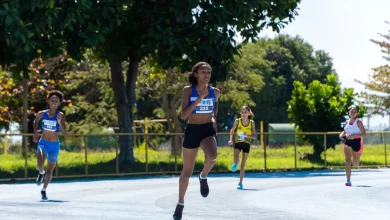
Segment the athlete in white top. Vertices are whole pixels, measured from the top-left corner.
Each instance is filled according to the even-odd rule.
[[[362,121],[357,118],[358,112],[356,106],[350,106],[349,109],[349,113],[350,119],[346,121],[346,126],[345,124],[344,130],[339,136],[341,140],[345,143],[344,148],[345,159],[346,161],[345,165],[347,181],[345,184],[347,186],[352,186],[350,179],[351,177],[351,159],[352,159],[354,167],[358,167],[360,162],[360,158],[363,150],[363,145],[362,138],[367,134],[364,127]]]

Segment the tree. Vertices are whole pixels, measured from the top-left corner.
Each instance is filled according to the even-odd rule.
[[[64,105],[60,106],[67,116],[68,131],[79,134],[92,133],[99,133],[103,132],[102,127],[116,127],[116,114],[114,104],[114,96],[110,84],[111,80],[109,76],[109,67],[107,63],[103,63],[94,58],[90,50],[84,55],[85,59],[79,62],[72,59],[65,53],[61,56],[47,59],[44,64],[41,59],[35,59],[32,63],[30,69],[31,70],[29,86],[30,95],[29,106],[30,111],[34,113],[47,108],[47,95],[50,90],[57,89],[61,90],[65,96]]]
[[[218,129],[223,130],[230,129],[232,122],[242,106],[245,105],[253,107],[258,104],[252,100],[251,93],[258,92],[264,87],[263,76],[265,72],[270,70],[270,62],[264,60],[261,48],[257,44],[249,43],[248,44],[244,44],[240,50],[240,54],[234,56],[234,68],[231,68],[228,72],[225,80],[217,82],[217,86],[221,91],[220,103],[218,117]]]
[[[8,71],[4,71],[0,76],[0,91],[2,95],[0,98],[0,116],[4,120],[0,119],[0,128],[8,129],[11,123],[26,123],[24,133],[33,133],[33,121],[35,117],[35,113],[39,111],[47,108],[47,95],[49,91],[60,87],[63,81],[61,77],[58,73],[60,69],[64,67],[64,56],[60,56],[60,57],[48,59],[45,64],[42,59],[34,59],[31,63],[28,72],[30,76],[30,81],[26,85],[26,90],[23,85],[26,81],[16,79],[12,77],[12,73]],[[24,138],[22,143],[27,143],[33,146],[32,137],[31,135],[26,142]],[[27,93],[29,99],[25,99]],[[64,103],[68,103],[66,99]],[[26,118],[24,118],[24,114],[26,114]],[[24,105],[28,106],[25,109]]]
[[[23,48],[27,51],[32,48],[37,51],[41,51],[42,58],[49,56],[55,57],[64,47],[73,58],[81,59],[83,50],[87,48],[95,48],[101,58],[109,62],[118,118],[119,132],[131,133],[132,116],[135,100],[135,88],[137,79],[138,65],[142,58],[150,55],[165,69],[172,67],[180,67],[187,70],[195,61],[204,60],[210,62],[219,77],[224,78],[226,68],[233,60],[233,55],[237,53],[238,47],[235,43],[234,38],[238,32],[247,40],[256,37],[263,28],[272,27],[275,31],[283,27],[297,15],[296,10],[299,0],[278,1],[262,0],[246,2],[225,2],[190,0],[192,1],[141,1],[121,0],[93,1],[35,1],[31,3],[19,4],[23,1],[10,1],[13,7],[1,8],[0,16],[5,17],[5,21],[0,26],[5,28],[5,33],[12,33],[12,36],[6,35],[5,40],[11,42],[7,52],[19,51]],[[122,136],[120,140],[120,164],[130,164],[134,159],[132,152],[132,140],[127,136]],[[9,64],[20,58],[17,67],[26,69],[31,59],[37,56],[31,52],[22,56],[19,52],[4,63]],[[23,47],[23,38],[15,38],[19,28],[32,47]],[[122,62],[126,60],[130,63],[127,70],[126,79],[122,74]],[[26,22],[31,22],[35,25],[25,26]],[[188,59],[182,59],[183,55],[187,55]]]
[[[375,114],[390,115],[390,79],[389,81],[390,73],[390,64],[389,66],[390,58],[390,29],[387,34],[378,34],[385,40],[381,41],[375,40],[370,40],[374,43],[378,45],[382,48],[383,57],[387,62],[387,64],[379,66],[380,67],[373,68],[374,73],[370,77],[368,82],[364,82],[355,79],[355,81],[365,86],[368,91],[364,92],[360,95],[364,100],[369,101],[372,105],[371,109],[374,115]],[[389,21],[385,23],[390,24]]]
[[[29,3],[19,0],[14,1],[6,0],[0,6],[0,44],[3,49],[0,55],[0,65],[11,68],[14,78],[20,78],[20,74],[22,71],[25,79],[29,78],[28,72],[28,68],[33,59],[50,54],[61,54],[62,42],[56,40],[56,31],[58,31],[55,20],[58,15],[59,9],[54,7],[54,1],[34,1]]]
[[[118,6],[123,1],[117,0],[110,0],[99,3],[99,1],[69,1],[47,0],[28,1],[20,0],[4,0],[0,6],[0,47],[2,48],[0,56],[0,65],[6,69],[11,71],[16,84],[21,83],[22,99],[22,132],[27,134],[28,128],[28,81],[30,78],[29,66],[32,61],[37,58],[41,58],[45,60],[49,57],[55,57],[62,54],[64,48],[71,52],[72,57],[78,59],[82,59],[82,51],[86,48],[91,47],[104,40],[104,36],[117,24],[118,20],[124,19],[122,10],[117,10]],[[76,39],[68,30],[75,30],[78,35],[81,35],[83,40]],[[83,28],[83,32],[78,32],[79,28]],[[95,17],[105,18],[100,20]],[[70,4],[72,7],[65,7]],[[77,21],[78,25],[73,26]],[[22,145],[26,145],[25,140]]]
[[[117,117],[114,104],[114,95],[111,86],[111,80],[109,76],[109,67],[107,63],[102,63],[98,60],[94,60],[90,55],[85,55],[85,61],[77,62],[68,57],[67,64],[67,68],[62,72],[60,72],[64,77],[63,91],[67,98],[68,99],[72,100],[71,105],[67,105],[63,109],[66,115],[69,129],[73,133],[81,134],[90,133],[102,133],[110,128],[112,129],[117,126]]]
[[[262,76],[264,80],[265,85],[261,92],[252,92],[251,97],[257,105],[253,110],[256,116],[256,120],[264,121],[265,125],[269,123],[286,123],[289,121],[286,111],[288,107],[287,102],[290,98],[293,90],[293,81],[301,81],[306,87],[314,80],[318,80],[324,84],[326,81],[326,75],[330,73],[335,73],[333,67],[332,58],[325,52],[321,50],[315,50],[310,44],[300,37],[293,37],[286,35],[280,35],[273,39],[262,39],[256,43],[257,47],[257,53],[261,55],[266,62]]]
[[[188,70],[196,61],[205,60],[211,64],[218,77],[212,78],[213,82],[224,79],[226,75],[226,70],[233,61],[233,55],[237,53],[238,47],[235,42],[234,38],[238,32],[247,40],[251,38],[255,39],[263,28],[270,27],[277,31],[290,21],[297,15],[296,9],[300,1],[296,0],[282,1],[273,1],[263,0],[251,1],[247,3],[227,1],[201,1],[197,0],[185,1],[177,1],[166,0],[162,1],[136,1],[126,7],[127,19],[123,23],[108,35],[105,42],[101,45],[102,57],[108,60],[110,65],[120,131],[127,133],[132,131],[131,123],[133,119],[132,110],[136,101],[135,92],[138,70],[138,63],[145,57],[150,55],[163,69],[178,67],[182,70]],[[121,149],[120,159],[122,163],[131,163],[133,159],[131,137],[123,137],[120,141]],[[122,71],[121,62],[129,58],[130,65],[127,70],[126,79],[121,75]]]
[[[16,85],[14,80],[11,77],[11,73],[4,71],[0,71],[0,125],[0,129],[4,128],[8,131],[11,121],[21,121],[21,112],[19,111],[21,103],[21,93],[20,86]]]
[[[138,96],[140,101],[151,100],[156,100],[159,104],[159,108],[155,109],[159,114],[165,116],[168,121],[168,130],[172,133],[182,133],[181,121],[179,119],[181,104],[181,93],[184,86],[188,85],[188,78],[177,68],[164,69],[150,59],[145,59],[140,65],[139,77],[137,82],[138,88]],[[223,129],[223,127],[227,120],[226,113],[227,112],[233,115],[244,105],[254,106],[255,104],[250,98],[249,91],[258,92],[264,84],[262,80],[260,67],[263,61],[256,53],[249,51],[254,50],[250,47],[243,47],[239,56],[234,56],[235,62],[235,69],[231,69],[227,74],[227,79],[223,81],[217,81],[217,86],[222,92],[220,99],[219,116],[218,118],[219,130]],[[181,144],[179,135],[172,138],[172,154],[181,155]]]
[[[340,86],[337,81],[337,77],[333,74],[329,74],[325,83],[315,80],[306,87],[301,81],[294,81],[294,87],[290,101],[288,101],[288,117],[298,130],[302,132],[318,132],[341,131],[342,127],[341,125],[345,120],[347,109],[353,102],[355,95],[352,88],[341,90]],[[314,151],[310,158],[318,161],[324,149],[324,137],[319,135],[305,135],[303,138],[313,145]],[[327,135],[326,145],[327,149],[336,147],[335,146],[340,141],[337,135]],[[361,105],[359,113],[359,117],[365,113],[365,109]]]
[[[83,58],[83,53],[86,48],[91,48],[100,43],[104,42],[107,36],[114,28],[119,26],[126,18],[125,7],[131,6],[132,2],[131,0],[81,1],[68,1],[46,0],[29,1],[19,0],[6,0],[0,6],[0,45],[5,46],[0,55],[0,64],[11,70],[15,79],[20,78],[20,73],[23,73],[24,79],[22,79],[24,95],[23,98],[23,132],[27,132],[27,119],[28,95],[27,91],[29,75],[28,70],[29,65],[32,60],[39,57],[45,60],[49,57],[55,57],[61,54],[65,48],[73,59],[80,60]]]
[[[186,80],[186,76],[177,68],[163,69],[159,65],[149,58],[150,59],[144,59],[140,64],[138,81],[137,82],[137,95],[139,102],[143,102],[147,100],[152,100],[158,103],[158,107],[154,109],[154,112],[161,117],[165,117],[167,120],[168,131],[171,133],[182,133],[182,128],[178,110],[181,106],[181,92],[184,86],[188,84]],[[180,136],[174,135],[171,139],[171,149],[172,155],[181,155],[181,145]]]
[[[28,72],[31,77],[31,81],[27,85],[27,91],[29,95],[29,99],[27,100],[28,106],[28,114],[29,114],[37,109],[41,109],[46,108],[47,95],[48,91],[54,89],[61,81],[61,79],[54,76],[52,71],[49,73],[45,63],[42,62],[42,59],[34,59],[31,63]],[[3,112],[8,117],[7,124],[0,125],[0,127],[8,128],[9,124],[13,122],[20,123],[22,120],[23,111],[22,104],[24,88],[22,86],[22,82],[12,77],[12,73],[8,71],[2,71],[0,74],[0,91],[2,95],[0,99],[0,105],[5,107],[9,110]]]

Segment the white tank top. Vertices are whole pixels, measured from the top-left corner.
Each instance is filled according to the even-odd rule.
[[[346,123],[346,125],[344,129],[344,131],[348,134],[360,134],[362,133],[360,129],[357,125],[357,123],[359,120],[360,119],[355,119],[355,120],[351,126],[350,121],[351,120],[347,120]]]

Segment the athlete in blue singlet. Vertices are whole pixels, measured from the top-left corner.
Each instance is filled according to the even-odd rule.
[[[67,131],[65,123],[65,117],[63,113],[57,110],[63,99],[63,95],[60,91],[56,90],[52,90],[48,95],[48,99],[49,109],[42,111],[38,112],[34,121],[34,137],[33,139],[36,144],[38,141],[36,154],[37,158],[37,163],[39,172],[38,176],[36,180],[38,187],[44,181],[43,187],[41,191],[42,200],[47,200],[46,189],[52,178],[53,171],[56,165],[58,158],[60,149],[60,145],[58,133],[61,129],[63,135],[67,136]],[[41,119],[42,121],[42,135],[38,142],[39,135],[38,134],[38,124]],[[46,173],[44,169],[44,164],[47,157],[48,161]]]
[[[191,85],[184,87],[182,97],[182,107],[181,118],[188,121],[184,134],[183,151],[183,168],[179,182],[179,197],[173,217],[173,219],[178,220],[182,219],[182,214],[184,206],[184,198],[188,185],[190,176],[191,176],[194,168],[195,162],[199,147],[201,147],[205,155],[205,160],[203,169],[199,176],[200,186],[200,192],[203,197],[207,197],[209,193],[209,189],[207,181],[207,175],[215,164],[217,155],[217,145],[215,137],[216,133],[216,118],[218,107],[218,98],[220,95],[220,90],[212,87],[208,85],[211,77],[211,66],[205,62],[200,62],[195,64],[189,76],[189,81]]]

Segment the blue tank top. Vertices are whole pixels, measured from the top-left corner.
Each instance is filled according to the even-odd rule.
[[[208,96],[202,99],[202,102],[197,105],[193,111],[192,114],[209,114],[213,113],[215,104],[216,104],[216,98],[214,90],[210,85],[209,88],[209,92]],[[192,103],[196,102],[195,101],[199,96],[196,90],[196,86],[192,85],[192,90],[189,101],[189,107]]]
[[[48,114],[48,110],[44,110],[43,116],[42,119],[42,130],[44,130],[58,132],[60,131],[60,126],[57,120],[57,117],[59,113],[59,111],[57,111],[54,117],[50,118]]]

